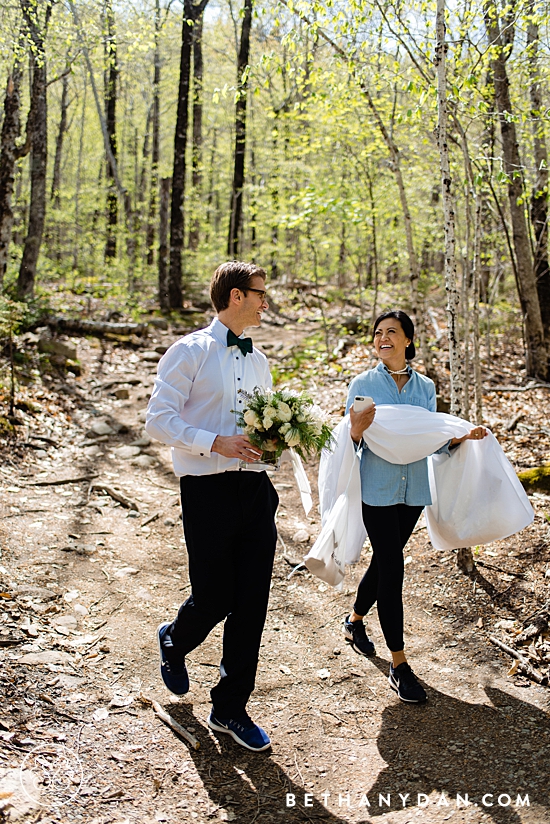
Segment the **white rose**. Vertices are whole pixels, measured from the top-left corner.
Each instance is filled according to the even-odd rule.
[[[278,410],[278,418],[283,422],[287,422],[291,420],[292,416],[292,411],[288,405],[288,404],[283,401],[279,403]]]
[[[257,415],[253,410],[247,409],[243,416],[245,423],[252,427],[256,427],[260,421]]]
[[[285,441],[289,447],[297,446],[300,442],[300,435],[298,431],[294,429],[290,429],[285,435]]]
[[[283,423],[279,428],[279,432],[283,437],[291,428],[291,427],[290,423]]]

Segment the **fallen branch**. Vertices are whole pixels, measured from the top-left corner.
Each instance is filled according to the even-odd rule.
[[[161,516],[161,511],[155,513],[145,520],[141,525],[143,527],[159,518],[160,514]]]
[[[140,693],[139,699],[143,704],[152,706],[153,710],[161,720],[182,737],[196,750],[198,750],[200,746],[200,742],[189,732],[165,711],[163,707],[156,701],[147,697],[142,693]]]
[[[504,569],[498,566],[485,562],[481,560],[477,560],[477,565],[486,568],[500,572],[504,574],[523,579],[525,578],[525,573],[519,573]]]
[[[101,482],[91,482],[88,493],[88,498],[92,491],[104,491],[112,498],[126,508],[139,512],[137,504],[122,493],[108,485]]]
[[[519,421],[525,416],[525,412],[518,412],[505,426],[505,431],[512,432],[515,428]]]
[[[141,384],[141,379],[129,377],[125,379],[119,379],[110,381],[93,388],[96,389],[105,390],[110,388],[115,385],[126,384],[134,386]]]
[[[59,443],[51,438],[45,436],[39,435],[30,435],[30,440],[39,440],[50,444],[57,448],[59,447]]]
[[[540,685],[548,685],[548,677],[537,672],[523,655],[494,636],[490,636],[488,640],[510,656],[518,661],[518,668],[526,675]]]
[[[75,478],[60,479],[50,480],[36,481],[27,483],[26,486],[39,486],[58,485],[62,485],[74,483],[79,483],[85,481],[89,481],[98,476],[94,474],[95,475],[89,475],[79,476]]]

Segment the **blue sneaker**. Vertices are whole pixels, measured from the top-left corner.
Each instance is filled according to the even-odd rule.
[[[169,635],[167,635],[167,630],[172,622],[164,622],[157,628],[157,634],[160,656],[160,672],[165,685],[173,694],[179,695],[183,695],[187,693],[190,687],[188,674],[184,659],[179,665],[169,661],[167,655],[167,649],[173,650],[172,642]]]
[[[265,750],[270,747],[271,743],[270,739],[266,732],[252,721],[246,713],[239,715],[235,718],[231,718],[221,719],[215,716],[213,710],[208,719],[208,724],[211,729],[217,732],[226,733],[232,736],[237,743],[249,750],[257,752]]]

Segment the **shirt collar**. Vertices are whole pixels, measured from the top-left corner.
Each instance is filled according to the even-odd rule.
[[[217,340],[225,346],[227,345],[227,334],[230,329],[220,321],[216,316],[208,328],[208,330],[212,335]],[[242,338],[245,338],[244,332],[237,337]]]

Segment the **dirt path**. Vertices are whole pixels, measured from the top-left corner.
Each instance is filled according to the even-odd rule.
[[[346,578],[344,592],[336,592],[301,570],[292,575],[288,559],[299,558],[319,528],[318,518],[303,515],[288,464],[273,478],[281,499],[278,521],[280,537],[257,684],[249,712],[272,736],[272,753],[254,755],[208,732],[209,690],[218,678],[221,626],[189,659],[191,693],[177,701],[160,685],[155,634],[158,622],[171,616],[189,592],[185,548],[179,520],[178,486],[170,467],[168,450],[143,438],[143,412],[155,372],[154,356],[82,341],[79,355],[85,366],[83,377],[70,383],[62,403],[46,389],[33,419],[43,438],[26,463],[1,467],[3,529],[1,558],[0,803],[6,820],[109,822],[266,822],[483,822],[542,824],[550,821],[547,774],[550,741],[548,690],[517,676],[506,676],[510,663],[487,642],[488,629],[513,627],[531,584],[521,572],[508,576],[514,597],[495,607],[483,590],[455,570],[454,554],[434,552],[421,523],[409,544],[406,571],[406,647],[430,695],[425,707],[401,705],[387,685],[388,657],[375,615],[369,624],[380,657],[368,660],[356,655],[342,641],[341,624],[369,555]],[[541,517],[521,535],[480,551],[487,565],[521,569],[540,540]],[[196,752],[159,721],[139,695],[157,698],[201,743]],[[305,330],[267,327],[256,338],[269,355],[298,342]],[[56,782],[32,787],[32,773],[23,771],[26,794],[19,781],[21,769],[58,770]],[[128,509],[91,482],[122,491],[137,509]],[[338,407],[346,394],[344,381],[331,387],[333,405]],[[171,342],[160,334],[148,343],[151,352]],[[129,398],[117,399],[108,393],[117,388],[128,389]],[[540,513],[549,505],[540,498],[532,500]],[[54,480],[86,479],[55,485]],[[473,802],[457,804],[457,794]]]

